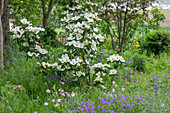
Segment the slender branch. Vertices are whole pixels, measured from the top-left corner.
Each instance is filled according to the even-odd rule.
[[[118,6],[117,9],[117,13],[116,11],[117,15],[116,13],[117,17],[118,21],[117,19],[118,29],[117,27],[118,30],[118,34],[119,46],[120,48],[120,33],[119,29],[120,31],[120,26],[119,22],[120,20],[118,12]]]
[[[107,22],[109,25],[112,31],[114,36],[117,38],[118,38],[118,37],[115,32],[113,28],[112,27],[110,22]]]
[[[114,32],[113,35],[111,34],[110,27],[111,27],[112,30],[112,28],[109,22],[108,22],[109,25],[108,28],[111,38],[111,45],[112,45],[112,49],[114,50],[116,48],[114,46],[113,38],[114,36],[113,35],[114,35]],[[110,27],[109,26],[110,26]]]

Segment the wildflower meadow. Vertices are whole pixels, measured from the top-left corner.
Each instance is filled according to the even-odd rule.
[[[47,0],[49,1],[41,0],[1,0],[5,7],[1,7],[0,16],[2,12],[2,29],[0,33],[3,40],[0,56],[1,73],[0,78],[0,113],[104,113],[170,113],[170,31],[162,26],[164,21],[167,20],[166,16],[160,8],[154,5],[156,0],[91,0]],[[7,16],[8,24],[3,22]],[[146,8],[153,7],[149,10]],[[170,23],[166,25],[170,27]],[[8,26],[8,30],[4,29]]]

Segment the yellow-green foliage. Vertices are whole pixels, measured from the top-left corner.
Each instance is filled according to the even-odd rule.
[[[140,46],[139,42],[137,37],[132,37],[128,43],[127,41],[127,47],[128,49],[133,51],[137,51],[141,49]]]

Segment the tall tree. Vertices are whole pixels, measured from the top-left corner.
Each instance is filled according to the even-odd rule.
[[[1,18],[3,13],[4,1],[5,0],[0,0],[0,73],[3,74],[3,32]]]
[[[11,41],[10,37],[8,33],[9,29],[9,6],[8,8],[9,5],[8,0],[4,0],[4,7],[3,11],[2,20],[3,34],[3,44],[4,54],[3,52],[4,56],[4,61],[6,61],[10,59],[10,53]]]

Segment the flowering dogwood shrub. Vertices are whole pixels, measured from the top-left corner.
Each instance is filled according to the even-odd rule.
[[[22,19],[21,22],[21,26],[16,26],[15,28],[11,22],[10,27],[10,31],[12,32],[13,38],[13,39],[17,40],[18,43],[20,47],[18,48],[22,51],[23,49],[28,55],[29,56],[31,57],[35,55],[36,56],[43,55],[48,53],[46,49],[41,48],[40,38],[39,34],[41,31],[45,31],[45,29],[43,28],[37,27],[33,27],[32,24],[25,19]]]
[[[55,71],[57,68],[57,74],[60,75],[66,75],[66,72],[71,71],[72,75],[74,81],[78,81],[85,80],[89,88],[89,85],[100,83],[103,83],[102,78],[108,74],[112,75],[116,74],[117,71],[115,69],[111,69],[110,65],[101,63],[101,62],[96,64],[92,62],[89,62],[89,58],[90,60],[94,60],[96,59],[94,55],[98,52],[98,48],[102,43],[104,41],[104,37],[100,34],[99,35],[99,31],[97,27],[100,20],[102,20],[97,17],[98,14],[92,10],[93,6],[97,7],[97,4],[91,3],[89,2],[80,4],[79,2],[74,2],[72,6],[67,5],[64,12],[63,12],[61,16],[60,23],[61,27],[63,27],[64,31],[63,35],[67,36],[66,41],[67,39],[65,46],[66,47],[65,52],[58,60],[58,62],[51,64],[46,63],[46,64],[50,69],[52,67]],[[120,56],[116,55],[115,57],[115,61],[124,62],[124,59]]]
[[[68,84],[73,83],[77,85],[81,86],[82,81],[86,81],[86,84],[89,89],[89,85],[94,85],[103,84],[108,81],[110,76],[110,75],[114,75],[117,73],[116,69],[109,65],[109,64],[113,64],[115,61],[117,66],[118,65],[125,61],[124,60],[121,56],[115,55],[110,56],[107,60],[108,60],[108,64],[100,62],[98,63],[94,61],[98,59],[94,56],[98,53],[98,47],[101,46],[104,41],[104,37],[100,34],[98,28],[98,23],[102,20],[98,18],[97,13],[93,11],[93,7],[98,7],[98,5],[93,3],[88,2],[86,3],[81,3],[78,1],[76,1],[71,4],[64,7],[64,11],[61,15],[60,24],[63,29],[63,33],[66,39],[65,47],[66,49],[64,50],[62,55],[56,59],[55,58],[55,62],[49,61],[50,62],[45,62],[39,61],[39,65],[43,68],[43,73],[47,73],[49,72],[53,74],[57,78],[61,80],[61,83],[65,83],[64,82]],[[42,47],[37,40],[36,36],[39,35],[37,31],[34,33],[30,24],[26,22],[28,25],[28,27],[25,27],[22,35],[19,36],[19,41],[25,41],[25,37],[27,36],[26,40],[28,44],[29,48],[26,52],[28,52],[28,55],[31,57],[35,55],[38,56],[39,54],[43,55],[49,53],[44,49],[40,47]],[[67,78],[68,73],[70,75],[71,83],[70,81],[68,82],[61,78]],[[39,29],[39,31],[43,31],[43,29]],[[90,62],[93,61],[95,62]],[[104,87],[103,85],[101,86]]]

